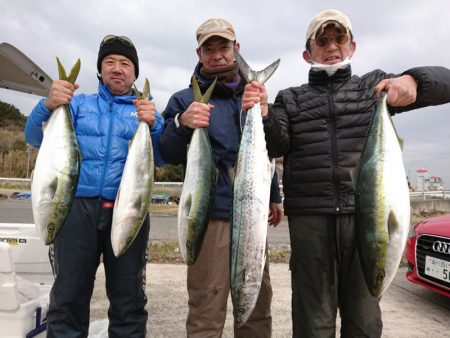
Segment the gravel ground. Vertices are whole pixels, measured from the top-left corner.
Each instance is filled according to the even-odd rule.
[[[402,337],[447,337],[450,330],[450,299],[437,295],[426,289],[415,285],[405,279],[406,268],[400,268],[396,278],[384,295],[381,302],[384,326],[383,337],[397,338]],[[149,319],[147,327],[148,337],[186,337],[185,322],[187,314],[186,266],[182,264],[149,264],[147,270],[147,287]],[[291,318],[291,304],[290,274],[287,264],[271,264],[270,269],[273,291],[272,313],[273,317],[273,338],[292,337]],[[97,276],[96,285],[92,301],[92,320],[106,319],[107,309],[107,302],[103,286],[104,282],[103,270],[100,266]],[[232,337],[232,307],[229,299],[228,313],[223,337]]]

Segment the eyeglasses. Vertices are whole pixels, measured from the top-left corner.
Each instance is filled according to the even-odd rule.
[[[350,37],[346,34],[338,34],[335,36],[320,35],[317,39],[313,39],[318,47],[326,47],[330,44],[332,40],[338,45],[343,45],[347,43]]]
[[[123,44],[129,47],[134,47],[133,43],[132,42],[129,38],[125,36],[108,35],[106,36],[105,36],[101,43],[100,47],[101,46],[113,43],[113,42],[118,41]]]

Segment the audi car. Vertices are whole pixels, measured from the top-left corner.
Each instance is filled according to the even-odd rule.
[[[412,282],[430,289],[438,293],[450,298],[450,213],[425,220],[413,226],[409,234],[405,253],[405,257],[408,262],[408,270],[406,274],[407,279]]]

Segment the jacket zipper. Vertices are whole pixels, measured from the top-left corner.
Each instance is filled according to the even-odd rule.
[[[108,162],[110,155],[111,141],[113,126],[114,119],[112,110],[113,104],[112,100],[109,103],[109,112],[110,114],[109,118],[110,122],[109,123],[108,136],[106,154],[101,180],[99,192],[99,201],[101,201],[102,197],[102,193],[103,191],[106,173],[107,168],[108,166]]]
[[[336,137],[336,123],[334,106],[333,93],[333,82],[329,82],[329,92],[328,99],[330,107],[330,112],[331,134],[331,143],[332,165],[333,163],[332,170],[333,180],[335,183],[335,190],[334,190],[336,201],[336,205],[335,209],[338,214],[340,212],[339,201],[339,182],[337,166],[338,166],[337,146]]]

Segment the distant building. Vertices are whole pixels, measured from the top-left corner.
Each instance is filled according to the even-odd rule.
[[[417,191],[439,191],[443,190],[443,182],[441,178],[436,176],[430,176],[428,170],[424,168],[423,168],[416,170],[417,187]]]
[[[427,169],[423,168],[416,170],[416,176],[417,182],[416,186],[418,191],[428,191],[429,181],[429,174]]]
[[[429,190],[434,191],[440,191],[444,190],[443,187],[443,182],[441,178],[436,176],[430,176],[429,181]]]

